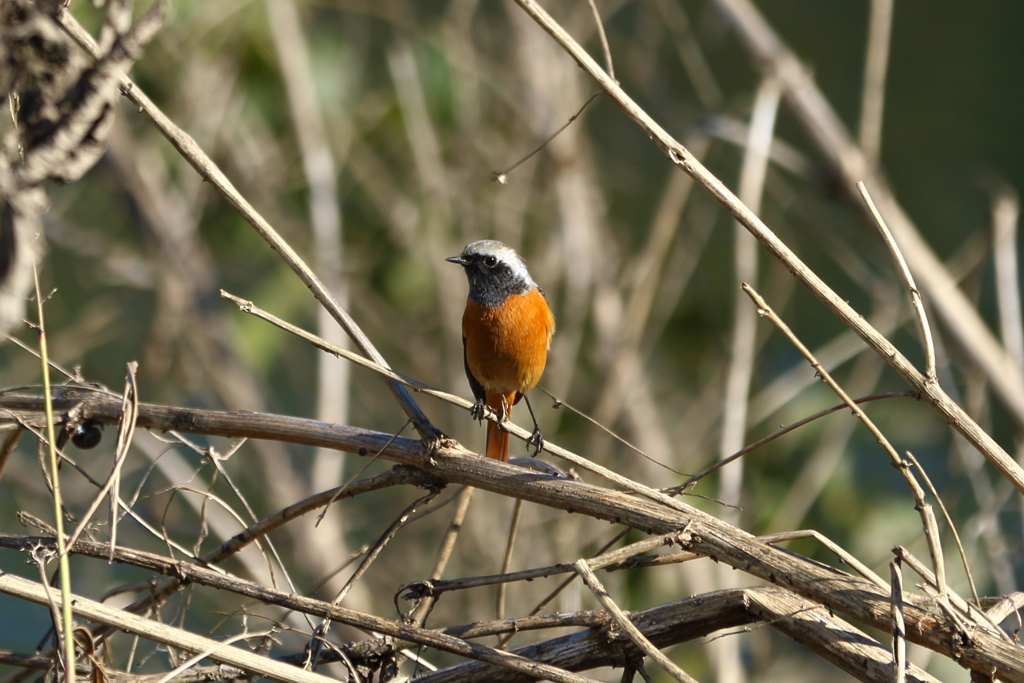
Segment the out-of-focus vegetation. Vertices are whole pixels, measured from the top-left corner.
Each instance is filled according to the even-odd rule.
[[[443,260],[477,238],[497,238],[520,250],[555,310],[558,327],[542,388],[613,430],[670,470],[652,463],[536,390],[532,401],[547,439],[650,486],[673,486],[718,458],[735,295],[732,219],[676,169],[614,105],[599,95],[562,134],[498,183],[492,178],[547,140],[598,89],[513,2],[345,0],[298,3],[299,33],[266,2],[179,2],[130,75],[217,162],[237,187],[327,282],[394,369],[419,381],[468,397],[459,327],[466,289],[463,273]],[[304,343],[245,314],[218,296],[222,288],[308,329],[331,335],[308,291],[279,258],[138,112],[122,102],[107,154],[82,181],[50,187],[42,271],[52,360],[120,392],[126,362],[138,360],[141,400],[177,405],[286,413],[395,433],[406,419],[379,378],[322,356]],[[992,273],[991,213],[995,187],[1024,187],[1022,5],[1006,2],[938,4],[903,0],[895,3],[880,164],[898,198],[998,335],[1001,325]],[[876,442],[843,410],[745,456],[738,514],[704,498],[688,501],[755,534],[804,528],[819,529],[883,575],[894,544],[927,556],[912,498]],[[713,2],[598,2],[619,81],[640,105],[683,143],[704,150],[705,164],[730,187],[736,187],[746,128],[760,77],[746,48]],[[783,240],[918,364],[924,356],[906,292],[880,238],[782,101],[775,132],[788,154],[769,165],[760,215]],[[969,450],[928,406],[903,397],[867,407],[899,452],[912,450],[932,478],[958,527],[980,591],[989,595],[1015,590],[1022,571],[1020,495]],[[757,5],[802,60],[851,131],[858,125],[869,4],[770,0]],[[275,536],[298,593],[316,593],[352,551],[373,540],[416,494],[387,490],[334,506],[320,526],[303,518]],[[140,513],[187,547],[197,542],[205,499],[172,487],[231,492],[200,455],[140,433],[123,490],[141,485]],[[248,442],[223,463],[259,517],[349,479],[366,464],[354,455]],[[838,401],[784,339],[759,323],[745,443]],[[397,586],[428,576],[451,506],[404,529],[344,604],[391,617]],[[527,505],[512,569],[567,561],[593,553],[615,533],[605,524]],[[835,349],[848,334],[842,324],[762,251],[757,287],[811,349]],[[1022,436],[941,324],[935,324],[942,384],[1013,454]],[[512,504],[478,491],[446,576],[498,573]],[[720,586],[720,572],[704,561],[605,577],[624,607],[638,609]],[[764,628],[738,638],[750,680],[846,680]],[[13,513],[24,509],[46,520],[50,505],[30,439],[24,438],[0,480],[0,531],[20,531]],[[903,380],[857,342],[833,370],[852,396],[905,389]],[[198,590],[164,617],[224,636],[239,619],[214,591]],[[25,617],[0,616],[0,649],[29,652],[46,633],[48,614],[19,606]],[[444,596],[427,625],[493,618],[493,591]],[[464,411],[418,396],[431,421],[471,449],[483,448],[484,432]],[[544,3],[599,62],[603,53],[587,2]],[[0,387],[39,384],[39,362],[10,341],[0,346]],[[92,596],[147,575],[131,570],[100,571],[76,558],[75,591]],[[526,614],[555,580],[510,587],[507,614]],[[68,454],[99,479],[109,470],[113,434],[97,450]],[[711,680],[705,649],[692,643],[670,653],[693,674]],[[206,550],[241,528],[219,510],[210,511]],[[87,505],[93,491],[65,467],[70,509]],[[572,586],[550,608],[566,610],[595,605],[587,590]],[[126,525],[119,533],[132,545],[165,552],[164,542]],[[102,11],[76,0],[69,9],[86,27],[97,27]],[[950,583],[966,594],[966,580],[949,545]],[[15,552],[2,550],[2,571],[28,572]],[[649,251],[659,219],[671,236],[663,250]],[[694,489],[712,499],[720,495],[717,474]],[[800,541],[793,550],[833,562],[817,545]],[[950,663],[937,663],[936,675],[963,675]],[[214,438],[200,444],[224,453],[231,444]],[[15,601],[0,595],[0,614],[12,615]],[[32,346],[35,333],[25,326],[13,335]],[[281,638],[292,649],[304,636],[288,633]]]

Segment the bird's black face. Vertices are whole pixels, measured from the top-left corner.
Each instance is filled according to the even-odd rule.
[[[520,257],[510,248],[496,241],[486,240],[469,244],[460,255],[445,259],[463,266],[469,281],[471,298],[487,306],[495,306],[501,304],[508,295],[525,293],[536,286],[530,277]]]
[[[495,280],[512,279],[514,275],[511,267],[494,254],[464,253],[458,256],[445,259],[463,266],[470,280],[497,279]]]

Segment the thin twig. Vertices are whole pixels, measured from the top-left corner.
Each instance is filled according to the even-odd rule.
[[[546,139],[539,146],[504,170],[492,172],[492,179],[501,184],[505,184],[508,176],[512,171],[538,153],[548,145],[576,120],[583,112],[601,93],[597,92],[589,97],[575,114],[568,119],[565,124],[560,127]]]
[[[510,523],[507,541],[500,574],[507,574],[511,564],[512,556],[516,537],[521,517],[523,502],[521,499],[516,499],[514,503],[513,514]],[[508,584],[505,582],[498,583],[498,589],[496,599],[496,619],[504,619],[506,590]]]
[[[889,590],[888,584],[869,568],[838,544],[816,530],[798,530],[794,531],[772,533],[757,537],[758,541],[772,545],[791,540],[811,538],[817,541],[862,576],[883,590]],[[591,560],[591,568],[605,568],[608,572],[646,567],[650,567],[687,562],[701,557],[695,553],[686,551],[656,555],[637,555],[611,563]]]
[[[538,614],[543,608],[553,600],[575,580],[575,576],[570,576],[565,579],[554,589],[540,601],[534,607],[528,615],[531,616]],[[617,543],[628,533],[629,528],[622,530],[613,538],[592,555],[595,558],[601,556],[613,547]],[[515,633],[513,632],[504,637],[499,643],[499,647],[503,647],[514,637]]]
[[[382,551],[409,519],[412,514],[421,506],[428,503],[438,495],[441,489],[435,489],[414,501],[400,514],[376,540],[357,569],[338,592],[331,604],[336,607],[341,604],[352,588],[365,574]],[[310,668],[315,669],[321,648],[321,644],[325,642],[331,623],[329,619],[325,619],[313,632],[308,648],[313,654]]]
[[[771,253],[845,324],[852,329],[914,388],[932,406],[993,464],[1020,492],[1024,493],[1024,469],[1014,459],[935,383],[917,371],[913,364],[820,278],[718,179],[712,174],[683,146],[669,134],[628,96],[566,31],[534,0],[515,1],[580,64],[619,107],[673,162],[686,172],[749,230]],[[981,358],[1001,393],[1011,404],[1015,416],[1024,420],[1024,388],[1011,386],[989,360],[1001,352],[997,351]],[[794,70],[804,71],[799,65],[786,62],[780,74],[789,95]],[[780,52],[781,41],[773,35],[769,55]],[[977,340],[986,333],[972,327],[972,342],[992,346]],[[963,300],[963,294],[953,286],[953,298],[959,297],[957,307]],[[964,302],[972,319],[978,319],[977,313]],[[759,25],[768,26],[758,14]],[[740,0],[730,0],[730,4],[739,4]]]
[[[935,600],[954,620],[955,625],[966,633],[978,627],[994,635],[1003,641],[1009,641],[1010,637],[990,618],[988,614],[972,605],[950,589],[943,591],[939,589],[935,574],[922,562],[908,550],[900,545],[893,549],[893,553],[909,568],[926,581],[924,588],[928,589]],[[973,621],[974,626],[968,626],[962,623],[961,613]]]
[[[464,486],[458,495],[456,508],[437,553],[430,577],[431,581],[439,580],[443,574],[463,526],[475,489],[471,486]],[[424,625],[436,600],[436,596],[430,595],[414,607],[408,618],[409,622],[419,626]]]
[[[200,446],[177,430],[168,432],[175,439],[213,465],[218,476],[224,479],[235,496],[242,505],[249,517],[246,522],[225,501],[215,498],[241,528],[259,521],[259,517],[230,474],[223,465],[223,461],[229,459],[247,440],[243,438],[235,440],[223,455],[218,454],[214,449]],[[280,571],[291,590],[297,590],[285,563],[271,537],[253,540],[266,564],[272,586],[277,586],[276,573]],[[203,502],[199,514],[205,518],[208,501],[211,497],[208,492],[197,492],[202,498]],[[231,538],[234,534],[233,527],[221,527],[219,531],[223,537]],[[264,548],[265,543],[277,564],[277,570]],[[167,464],[166,455],[157,462]],[[199,553],[199,543],[197,543],[193,557]],[[174,480],[168,468],[163,472]]]
[[[634,664],[636,670],[641,676],[645,683],[655,683],[651,676],[647,673],[645,667],[643,659],[638,659]],[[623,676],[624,676],[623,680],[625,680],[625,670]]]
[[[122,93],[144,114],[151,119],[158,129],[199,174],[224,197],[288,265],[309,289],[320,303],[345,330],[363,353],[384,367],[388,367],[387,362],[332,294],[292,248],[234,186],[224,173],[196,143],[194,139],[170,120],[129,77],[122,75],[120,79]],[[439,433],[403,386],[388,379],[387,384],[403,409],[413,422],[415,428],[425,440],[432,442],[439,438]],[[95,58],[98,54],[95,41],[66,9],[62,9],[59,18],[60,25],[84,50]]]
[[[1014,612],[1019,612],[1024,606],[1024,592],[1019,591],[1008,595],[1000,596],[993,598],[983,598],[983,602],[982,606],[986,608],[986,614],[994,623],[998,623],[1002,621]],[[1020,620],[1018,615],[1018,624],[1020,624]]]
[[[767,317],[783,334],[796,349],[803,355],[824,381],[844,402],[865,426],[889,456],[891,462],[907,483],[915,500],[915,506],[921,518],[936,574],[940,593],[944,597],[946,592],[944,562],[939,534],[932,506],[926,502],[923,489],[917,481],[910,469],[909,463],[901,459],[889,441],[874,423],[820,364],[809,350],[796,336],[788,326],[753,288],[744,283],[743,288],[757,307],[760,315]]]
[[[14,427],[4,438],[3,442],[0,446],[0,480],[2,480],[5,469],[11,455],[16,448],[19,440],[25,430],[19,427]]]
[[[819,499],[835,473],[848,449],[849,443],[857,428],[857,421],[845,417],[831,420],[813,437],[815,444],[810,450],[803,449],[807,454],[802,460],[799,473],[789,479],[788,491],[780,500],[766,525],[770,529],[787,529],[799,526],[814,504]],[[884,361],[875,354],[861,352],[848,372],[850,394],[864,394],[872,390],[878,383],[886,367]],[[883,304],[882,310],[896,312],[896,307]],[[810,381],[818,381],[814,373],[807,373],[805,367],[805,373]]]
[[[81,518],[67,545],[72,546],[86,529],[91,518],[109,492],[111,496],[110,539],[111,553],[116,546],[116,528],[117,518],[116,514],[119,498],[119,489],[118,485],[120,472],[127,455],[138,413],[138,398],[135,377],[137,370],[137,363],[133,362],[128,364],[126,375],[126,382],[122,405],[123,416],[120,422],[113,468],[107,479],[94,498],[86,512]]]
[[[893,673],[894,683],[905,683],[907,663],[906,656],[906,629],[903,614],[903,580],[900,568],[900,560],[898,557],[890,562],[891,608],[891,615],[892,623],[891,627],[893,660]]]
[[[579,559],[574,564],[575,570],[587,586],[602,605],[608,611],[619,628],[623,630],[632,642],[642,651],[657,662],[672,678],[683,683],[698,683],[687,674],[650,642],[643,634],[629,619],[613,600],[597,577],[590,568],[586,559]]]
[[[248,300],[243,299],[221,289],[221,297],[233,302],[237,305],[240,311],[250,314],[298,337],[327,352],[371,370],[392,381],[400,383],[414,390],[465,408],[469,410],[473,404],[459,397],[439,390],[395,372],[388,367],[366,357],[331,343],[268,312]],[[495,415],[494,422],[498,423]]]
[[[687,476],[682,472],[676,470],[670,466],[652,457],[598,420],[592,417],[561,399],[555,396],[544,388],[538,386],[537,389],[546,394],[552,401],[552,406],[554,409],[565,408],[588,422],[652,463],[658,466],[681,476]]]
[[[186,660],[157,680],[156,683],[168,683],[204,659],[209,658],[219,650],[241,640],[246,640],[252,638],[262,638],[274,634],[274,630],[258,633],[252,633],[244,632],[228,638],[204,651],[199,652]]]
[[[752,400],[751,413],[751,423],[759,424],[792,403],[801,393],[818,381],[814,374],[807,372],[806,363],[801,359],[767,383]],[[827,369],[837,368],[864,352],[863,340],[851,330],[847,329],[815,348],[815,354]],[[871,318],[871,322],[884,334],[891,334],[904,320],[891,304],[885,303]]]
[[[672,535],[647,539],[610,551],[610,546],[619,541],[625,533],[621,533],[600,551],[589,559],[588,563],[592,570],[605,569],[610,572],[641,567],[649,567],[683,562],[699,558],[697,554],[686,551],[656,555],[643,554],[674,542]],[[402,585],[397,594],[401,599],[413,599],[425,596],[437,597],[446,592],[471,589],[496,584],[500,585],[520,581],[531,581],[576,571],[571,564],[563,563],[502,574],[425,582]],[[838,544],[816,530],[798,530],[757,536],[758,541],[768,544],[776,544],[792,540],[813,538],[861,575],[883,590],[889,590],[888,584],[869,568]],[[530,614],[536,614],[551,600],[546,600]]]
[[[318,526],[325,517],[330,506],[346,489],[351,484],[359,478],[378,458],[385,448],[386,448],[392,443],[394,439],[399,437],[406,427],[410,424],[411,420],[407,419],[403,425],[394,435],[392,440],[385,444],[355,473],[344,483],[338,488],[334,498],[330,500],[316,520],[314,526]]]
[[[925,376],[929,382],[937,382],[935,353],[934,342],[921,296],[908,265],[899,247],[874,203],[866,187],[863,182],[858,182],[857,187],[882,236],[883,240],[896,261],[902,278],[910,293],[911,301],[917,320],[925,353]]]
[[[521,581],[530,581],[575,571],[570,563],[559,564],[500,574],[444,580],[432,579],[428,582],[417,582],[401,586],[397,595],[403,599],[413,599],[426,595],[437,597],[447,592]],[[637,542],[610,552],[603,552],[590,558],[589,564],[592,569],[600,569],[616,565],[622,565],[644,553],[671,543],[671,537],[657,537]],[[621,537],[613,540],[619,541]]]
[[[669,495],[684,491],[702,479],[735,460],[759,448],[765,444],[809,423],[847,407],[846,403],[840,403],[784,426],[754,442],[726,458],[717,461],[682,484],[665,490]],[[855,403],[860,404],[872,401],[899,397],[918,398],[917,393],[910,391],[895,391],[875,394],[854,399]]]
[[[257,307],[253,303],[230,294],[222,290],[221,295],[237,304],[242,311],[252,314],[304,339],[321,349],[348,359],[387,377],[396,382],[412,387],[417,390],[463,408],[469,412],[474,405],[467,400],[429,387],[424,384],[399,375],[388,368],[334,345],[275,316]],[[680,511],[684,509],[679,502],[652,488],[639,483],[567,450],[545,441],[543,450],[631,491],[637,493],[666,506]],[[531,437],[531,433],[508,421],[500,421],[495,411],[486,411],[484,418],[496,424],[500,423],[503,429],[525,441]]]
[[[35,564],[39,574],[40,584],[44,589],[46,600],[45,604],[50,614],[52,624],[51,631],[46,635],[46,640],[50,640],[50,633],[54,634],[60,646],[65,633],[63,626],[64,620],[61,613],[61,606],[50,585],[50,579],[47,574],[46,564],[54,555],[53,550],[41,544],[34,544],[29,553],[30,560]],[[58,659],[60,655],[58,646]]]
[[[980,606],[981,602],[966,555],[965,551],[955,524],[931,480],[927,473],[912,452],[907,450],[906,454],[919,472],[937,504],[952,534],[960,556],[976,605]]]
[[[888,586],[881,577],[834,541],[816,530],[796,530],[798,531],[778,532],[762,536],[758,539],[766,543],[775,543],[802,538],[813,538],[833,553],[862,576],[870,581],[883,590],[888,590]]]
[[[369,567],[379,555],[390,541],[419,507],[428,503],[436,497],[441,490],[437,489],[429,492],[425,495],[414,501],[398,516],[373,545],[361,564],[338,593],[331,605],[340,605],[354,584],[365,574]]]
[[[595,0],[587,0],[594,18],[605,59],[606,69],[610,77],[615,81],[615,76],[612,56],[608,40],[605,31],[602,19]]]
[[[111,495],[109,503],[109,512],[111,561],[116,546],[118,519],[118,501],[120,497],[120,491],[121,471],[133,439],[138,414],[139,400],[137,381],[138,362],[133,361],[127,364],[125,386],[122,404],[122,419],[119,423],[115,451],[115,463],[111,476]]]

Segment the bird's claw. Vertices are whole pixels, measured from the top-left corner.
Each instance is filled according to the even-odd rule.
[[[470,410],[471,418],[481,422],[484,420],[486,407],[483,400],[477,400],[472,406]]]
[[[536,426],[530,437],[526,441],[527,450],[530,450],[533,446],[533,456],[536,457],[543,450],[545,442],[539,427]]]

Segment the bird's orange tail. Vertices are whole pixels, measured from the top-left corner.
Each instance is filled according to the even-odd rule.
[[[488,458],[496,459],[504,462],[508,462],[509,448],[509,434],[491,421],[487,423],[487,443],[486,454]],[[498,394],[488,395],[486,404],[506,420],[510,418],[511,407],[515,397],[514,392],[506,395]]]
[[[509,446],[509,433],[503,430],[495,424],[489,422],[487,426],[487,448],[486,453],[487,457],[500,460],[504,462],[508,462]]]

